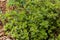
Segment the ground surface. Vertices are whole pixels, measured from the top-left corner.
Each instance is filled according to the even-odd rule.
[[[0,20],[0,40],[16,40],[10,37],[5,35],[4,28],[2,22]],[[0,8],[2,11],[2,13],[5,13],[6,9],[6,0],[0,0]]]

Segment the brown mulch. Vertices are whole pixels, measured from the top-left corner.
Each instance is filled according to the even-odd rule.
[[[5,33],[3,25],[1,21],[0,22],[0,40],[16,40],[10,36],[6,36]],[[0,0],[0,8],[3,14],[4,13],[6,12],[6,4],[7,0]]]
[[[1,38],[0,36],[0,40],[16,40],[11,38],[10,37],[4,36],[3,36]]]
[[[6,12],[6,4],[7,0],[0,0],[0,8],[3,14],[4,13]]]

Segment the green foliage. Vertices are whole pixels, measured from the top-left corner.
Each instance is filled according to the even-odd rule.
[[[13,4],[17,6],[16,10],[10,12],[5,14],[1,14],[0,17],[0,18],[2,21],[4,25],[7,36],[8,34],[13,35],[11,36],[17,39],[15,40],[56,40],[54,39],[59,40],[60,40],[59,36],[60,38],[60,1],[58,0],[52,0],[54,1],[50,0],[14,0],[16,1],[11,1],[10,4]],[[7,22],[4,21],[8,20],[7,21]]]

